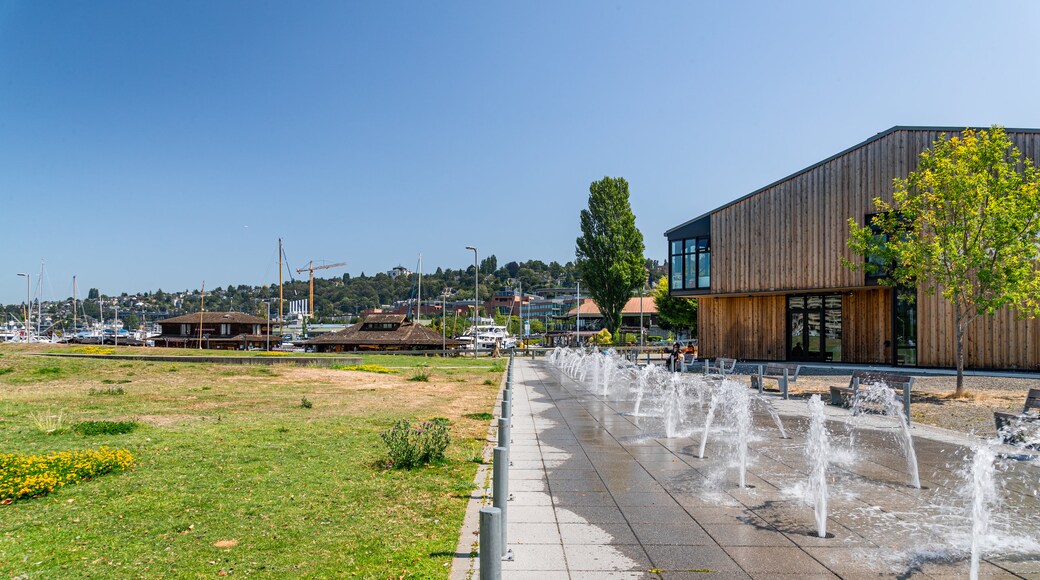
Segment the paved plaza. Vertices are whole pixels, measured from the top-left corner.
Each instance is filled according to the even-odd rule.
[[[834,451],[829,473],[827,538],[819,538],[813,509],[804,499],[809,469],[805,451],[808,424],[806,400],[769,399],[781,415],[789,438],[785,439],[767,413],[755,413],[745,488],[739,488],[730,434],[723,424],[708,437],[704,459],[698,458],[702,423],[693,416],[677,437],[665,438],[662,418],[633,415],[633,401],[600,396],[543,360],[516,360],[512,393],[513,414],[507,536],[513,560],[502,562],[504,579],[563,578],[867,578],[871,577],[968,578],[972,527],[967,487],[970,441],[961,435],[917,424],[912,428],[923,488],[909,487],[907,460],[893,436],[898,424],[889,417],[867,417],[852,430],[848,410],[826,407]],[[1040,578],[1040,499],[1040,472],[1036,461],[997,459],[1001,502],[993,511],[991,541],[980,567],[980,578]],[[479,482],[487,495],[475,494],[460,543],[452,578],[478,577],[477,560],[466,556],[476,547],[476,511],[488,501],[487,476]]]

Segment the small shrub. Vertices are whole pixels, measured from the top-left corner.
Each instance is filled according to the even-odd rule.
[[[482,413],[477,413],[465,414],[464,417],[471,419],[485,421],[489,421],[494,418],[494,414],[484,412]]]
[[[489,370],[489,372],[494,373],[500,373],[504,371],[505,367],[504,363],[500,362],[495,362]]]
[[[0,368],[0,375],[3,375],[8,374],[14,372],[14,368],[12,367],[2,367],[4,368]]]
[[[497,383],[491,379],[487,379],[483,381],[483,384],[489,386],[493,386]]]
[[[88,450],[73,452],[58,452],[42,455],[0,454],[0,501],[6,503],[10,500],[45,495],[64,485],[79,483],[113,471],[124,470],[133,466],[134,459],[131,453],[124,449],[114,449],[102,447],[96,450]]]
[[[389,460],[387,465],[397,468],[407,469],[420,465],[442,460],[446,449],[450,442],[447,420],[439,419],[424,422],[414,427],[407,419],[400,419],[390,429],[380,434],[388,449]]]
[[[429,382],[430,376],[428,372],[424,368],[420,368],[408,379],[409,381],[422,382]]]
[[[90,388],[89,395],[94,396],[116,396],[125,394],[125,388],[121,387],[113,387],[101,389]]]
[[[103,379],[101,382],[104,384],[126,384],[132,382],[131,380],[127,379]]]
[[[29,415],[33,422],[35,427],[42,432],[49,434],[59,433],[65,430],[68,417],[62,410],[54,413],[49,410],[47,412],[35,413],[30,413]]]
[[[85,436],[96,435],[112,435],[129,433],[137,429],[141,425],[136,421],[85,421],[74,424],[73,430],[78,433]]]
[[[300,407],[302,408],[309,409],[313,407],[313,403],[305,397],[304,396],[301,400]]]

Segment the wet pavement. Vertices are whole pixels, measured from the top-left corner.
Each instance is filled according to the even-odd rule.
[[[860,416],[853,429],[849,412],[832,406],[826,409],[833,450],[829,476],[827,538],[819,537],[813,508],[804,500],[810,466],[805,454],[808,413],[806,401],[769,398],[782,417],[789,438],[785,439],[767,414],[756,412],[744,487],[740,489],[731,430],[723,422],[709,434],[704,460],[698,457],[703,418],[693,409],[677,437],[665,438],[662,418],[633,416],[633,401],[600,396],[543,360],[516,360],[512,397],[513,410],[509,476],[508,545],[513,557],[502,564],[503,578],[867,578],[871,577],[968,578],[972,527],[967,467],[972,456],[966,436],[917,424],[912,428],[922,488],[909,487],[907,459],[896,440],[899,423],[886,416]],[[1040,578],[1040,468],[1038,462],[1004,458],[997,461],[1001,503],[994,509],[980,578]],[[472,502],[452,578],[478,577],[477,560],[466,556],[474,541],[475,512],[482,506],[479,497]]]

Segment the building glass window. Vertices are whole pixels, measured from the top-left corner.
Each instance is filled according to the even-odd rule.
[[[911,290],[897,289],[895,293],[894,306],[895,364],[899,366],[917,366],[917,313],[915,300]]]
[[[674,290],[689,289],[710,289],[710,237],[699,237],[682,240],[675,240],[670,242],[670,288]]]

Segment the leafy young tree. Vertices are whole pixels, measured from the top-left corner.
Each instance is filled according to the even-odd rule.
[[[580,217],[582,236],[576,240],[576,267],[590,294],[604,316],[604,325],[612,336],[618,336],[617,330],[621,322],[621,311],[635,289],[642,285],[644,278],[644,246],[642,234],[635,225],[635,217],[630,207],[628,182],[622,178],[606,177],[591,184],[587,210],[582,210]]]
[[[659,326],[665,330],[688,330],[692,334],[696,334],[697,322],[697,314],[698,302],[694,299],[674,297],[669,294],[668,277],[663,275],[658,282],[652,293],[658,313]]]
[[[938,291],[951,304],[954,316],[957,377],[955,397],[963,397],[966,392],[963,384],[964,340],[972,322],[982,315],[989,315],[1008,306],[1027,316],[1040,315],[1040,176],[1028,158],[1023,159],[1002,128],[996,126],[987,131],[966,129],[961,136],[943,136],[921,155],[918,170],[894,182],[893,203],[874,199],[878,212],[868,224],[860,226],[855,218],[850,218],[850,249],[868,259],[860,264],[845,263],[849,267],[883,275],[882,282],[911,297],[917,286],[930,295]]]

